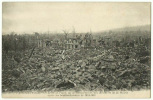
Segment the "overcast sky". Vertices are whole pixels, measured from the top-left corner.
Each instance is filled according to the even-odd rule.
[[[7,33],[12,31],[20,33],[25,32],[31,33],[34,32],[45,32],[49,30],[51,32],[62,32],[62,30],[67,30],[70,32],[72,31],[74,26],[76,32],[88,32],[91,28],[92,32],[95,32],[111,29],[129,26],[133,26],[150,24],[150,3],[3,3],[2,13],[3,27],[3,33]]]

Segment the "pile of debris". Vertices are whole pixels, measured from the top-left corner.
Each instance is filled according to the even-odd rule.
[[[47,51],[36,49],[30,59],[23,59],[19,62],[14,59],[8,59],[3,62],[2,77],[2,88],[4,92],[11,91],[36,90],[52,91],[69,89],[76,90],[123,90],[121,89],[127,90],[146,89],[150,88],[150,81],[151,73],[149,64],[150,56],[143,55],[140,57],[137,56],[136,52],[131,50],[131,54],[122,48],[117,48],[113,50],[110,49],[106,50],[97,49],[99,50],[93,49],[67,50],[57,50],[51,49]],[[24,58],[29,58],[25,56]]]

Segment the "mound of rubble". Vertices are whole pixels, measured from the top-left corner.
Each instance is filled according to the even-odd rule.
[[[26,55],[20,58],[21,62],[11,58],[7,58],[7,60],[3,60],[2,77],[2,86],[3,92],[12,91],[36,90],[52,91],[65,90],[75,90],[79,91],[84,90],[131,90],[146,89],[150,89],[150,80],[151,74],[150,61],[150,57],[147,51],[143,54],[141,51],[135,50],[131,48],[130,52],[127,51],[126,48],[118,48],[105,50],[103,49],[90,49],[68,50],[41,49],[36,48],[33,55],[27,60],[28,56]]]

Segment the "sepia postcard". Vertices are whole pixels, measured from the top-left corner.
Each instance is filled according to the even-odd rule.
[[[5,98],[89,98],[87,99],[96,98],[151,98],[151,2],[3,2],[2,5],[2,97]]]

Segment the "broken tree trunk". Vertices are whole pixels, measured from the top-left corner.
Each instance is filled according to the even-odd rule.
[[[29,57],[29,59],[30,59],[32,55],[35,48],[35,45],[34,48],[33,48]]]

